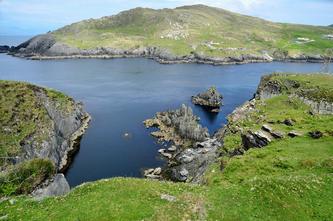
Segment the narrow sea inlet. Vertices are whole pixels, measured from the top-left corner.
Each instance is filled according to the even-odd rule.
[[[161,147],[150,134],[151,130],[146,130],[142,122],[146,119],[153,117],[156,112],[180,107],[183,103],[192,107],[195,114],[201,118],[200,123],[209,129],[211,135],[226,122],[226,116],[232,112],[235,108],[253,96],[262,75],[277,71],[286,72],[317,72],[321,70],[322,64],[296,63],[271,63],[219,66],[192,64],[182,64],[162,65],[147,59],[114,59],[110,60],[94,59],[53,60],[35,61],[16,58],[1,54],[0,59],[0,79],[25,81],[53,88],[61,91],[84,103],[86,109],[92,117],[92,121],[88,130],[82,140],[80,150],[75,156],[66,176],[71,186],[75,186],[87,181],[119,176],[125,176],[141,177],[143,168],[157,167],[164,164],[156,151]],[[214,84],[224,97],[224,105],[219,113],[209,113],[200,107],[191,104],[191,96],[207,89]]]

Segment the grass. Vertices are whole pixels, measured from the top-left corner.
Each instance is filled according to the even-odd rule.
[[[69,195],[51,198],[37,202],[26,196],[14,197],[14,204],[7,200],[0,203],[0,217],[5,216],[9,220],[152,220],[303,220],[332,220],[333,216],[333,135],[333,115],[309,115],[309,108],[296,99],[289,99],[287,95],[282,95],[257,103],[257,111],[251,112],[247,118],[238,122],[231,122],[231,127],[239,126],[253,131],[260,128],[262,124],[269,124],[276,130],[287,132],[291,130],[303,131],[304,135],[299,137],[275,140],[263,149],[251,149],[242,155],[231,157],[225,155],[210,167],[205,176],[205,185],[194,185],[182,183],[161,182],[142,179],[126,178],[116,178],[84,184],[75,188]],[[229,133],[224,141],[229,151],[241,145],[240,133]],[[319,139],[314,139],[309,136],[308,131],[319,130],[325,134]],[[286,118],[292,118],[296,122],[294,126],[286,126],[280,122]],[[162,193],[177,197],[176,201],[171,202],[161,199]],[[318,80],[318,86],[330,88],[330,83],[324,83]],[[300,79],[311,80],[307,75]],[[280,77],[280,81],[291,76]]]
[[[302,54],[325,54],[326,49],[333,48],[333,41],[323,38],[323,35],[332,34],[332,29],[328,27],[298,25],[275,23],[253,17],[246,16],[220,9],[201,5],[179,7],[174,9],[166,9],[156,10],[144,8],[138,8],[123,12],[117,15],[95,19],[86,20],[66,26],[52,33],[58,41],[76,47],[83,49],[90,49],[100,47],[108,47],[120,49],[131,49],[141,47],[159,47],[168,50],[170,53],[181,56],[193,53],[209,56],[217,57],[238,56],[244,54],[249,54],[260,55],[265,51],[272,55],[275,54],[286,54],[292,56]],[[297,44],[296,39],[300,37],[307,38],[315,41],[309,43]],[[210,47],[207,42],[214,42]],[[238,48],[238,50],[230,50],[230,48]],[[244,50],[239,50],[239,48],[244,48]]]
[[[51,162],[47,160],[34,159],[30,161],[12,165],[16,158],[24,159],[23,152],[23,144],[37,149],[42,147],[43,143],[49,141],[50,137],[50,133],[54,130],[53,121],[50,117],[47,111],[41,94],[45,94],[58,111],[60,111],[65,115],[74,108],[74,101],[67,96],[59,92],[49,89],[45,89],[37,86],[22,82],[6,81],[0,80],[0,172],[0,196],[24,193],[28,193],[34,187],[49,176],[53,166]]]

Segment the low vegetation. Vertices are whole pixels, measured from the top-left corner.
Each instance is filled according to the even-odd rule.
[[[0,196],[17,194],[28,193],[39,183],[49,177],[54,171],[54,167],[50,160],[34,159],[30,161],[26,161],[22,155],[25,142],[33,142],[29,140],[33,136],[34,148],[42,148],[43,142],[49,139],[49,132],[53,123],[43,103],[41,94],[46,94],[50,100],[54,101],[54,104],[57,105],[59,110],[63,110],[66,113],[73,108],[73,100],[59,92],[50,89],[46,89],[26,83],[22,82],[4,81],[0,80],[0,172]]]
[[[268,124],[275,129],[286,133],[292,130],[301,131],[301,136],[293,138],[287,136],[281,139],[276,139],[263,148],[256,148],[248,150],[243,155],[233,156],[225,155],[210,167],[205,176],[205,185],[195,185],[180,183],[161,182],[141,179],[125,178],[117,178],[84,184],[75,188],[68,196],[51,198],[40,202],[36,202],[25,196],[17,197],[0,202],[0,215],[8,220],[303,220],[332,220],[333,216],[333,130],[333,115],[314,115],[309,113],[309,107],[296,98],[290,98],[285,94],[259,102],[256,111],[252,112],[244,119],[232,125],[251,130],[259,129],[264,124]],[[279,81],[289,78],[300,83],[311,81],[313,86],[326,90],[331,90],[330,82],[319,80],[322,76],[280,76]],[[240,134],[228,134],[225,139],[225,146],[230,150],[238,148],[241,143]],[[322,131],[322,137],[315,139],[308,134],[312,131]],[[281,123],[287,118],[293,120],[294,124],[290,126]],[[174,196],[173,200],[167,201],[162,195]]]
[[[325,35],[332,34],[332,29],[328,27],[311,26],[276,23],[257,18],[234,13],[221,9],[200,5],[194,5],[168,9],[155,10],[146,8],[138,8],[123,12],[117,15],[83,21],[66,26],[52,33],[59,42],[83,49],[91,49],[99,47],[107,47],[119,49],[133,49],[143,47],[158,47],[163,48],[176,55],[189,55],[194,53],[202,55],[218,57],[237,56],[244,54],[252,54],[256,55],[266,53],[276,56],[307,54],[323,54],[327,48],[333,48],[333,41],[324,37]]]

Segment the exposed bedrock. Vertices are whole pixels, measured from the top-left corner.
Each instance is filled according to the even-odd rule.
[[[207,91],[197,94],[199,95],[193,96],[192,97],[192,103],[194,103],[194,104],[206,107],[212,112],[219,112],[221,105],[222,107],[222,102],[223,96],[219,93],[215,87],[210,87]]]
[[[222,144],[215,139],[210,137],[207,128],[203,128],[198,122],[198,118],[193,113],[191,108],[184,105],[182,105],[180,109],[157,113],[155,118],[146,120],[144,123],[147,127],[156,127],[160,130],[152,133],[160,142],[170,142],[171,146],[168,148],[159,150],[160,155],[167,160],[168,164],[165,168],[159,169],[149,169],[145,171],[145,176],[148,178],[163,179],[170,179],[174,181],[189,182],[193,182],[198,183],[202,181],[202,177],[207,167],[217,158],[217,150]]]

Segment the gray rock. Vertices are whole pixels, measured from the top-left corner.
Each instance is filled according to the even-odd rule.
[[[317,139],[321,138],[323,135],[324,134],[320,131],[312,131],[310,132],[309,133],[309,134],[312,138]]]
[[[265,125],[262,126],[262,129],[267,132],[270,132],[270,134],[273,130],[270,126],[265,124]]]
[[[288,136],[293,137],[291,138],[302,136],[303,134],[299,132],[295,131],[292,131],[288,133]]]
[[[272,137],[267,133],[263,131],[259,130],[261,131],[251,132],[253,131],[248,131],[248,133],[242,135],[242,141],[244,149],[247,150],[251,148],[260,148],[266,146],[272,141]]]
[[[162,194],[160,198],[163,200],[170,201],[168,202],[173,202],[177,200],[178,199],[174,196],[173,196],[166,194]]]
[[[174,145],[173,145],[167,149],[169,150],[167,151],[173,152],[177,150],[177,147]]]
[[[286,119],[282,122],[288,126],[294,126],[295,125],[295,121],[291,119]]]
[[[32,193],[32,196],[37,200],[41,200],[48,197],[55,196],[59,196],[67,194],[70,190],[70,187],[68,183],[63,174],[56,174],[54,178],[45,186],[36,190]]]
[[[270,133],[274,138],[281,139],[285,137],[285,133],[284,132],[276,131],[271,131]]]
[[[192,97],[192,103],[210,108],[210,111],[213,112],[219,112],[219,109],[222,104],[222,102],[223,96],[219,93],[215,87],[211,87],[205,92],[197,94],[199,95],[193,96]]]

